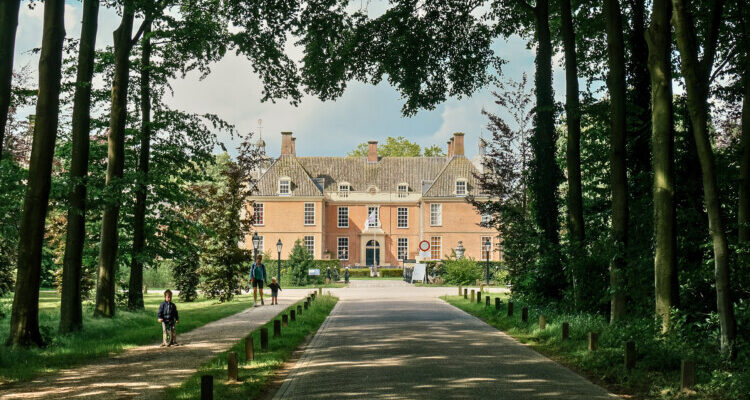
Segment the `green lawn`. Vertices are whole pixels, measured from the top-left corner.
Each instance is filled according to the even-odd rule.
[[[77,334],[63,335],[57,333],[59,321],[59,295],[53,291],[42,291],[40,295],[40,312],[39,319],[41,330],[48,344],[46,348],[12,348],[0,345],[0,384],[28,380],[43,372],[50,372],[84,363],[93,359],[122,351],[128,348],[159,341],[162,335],[161,328],[156,318],[156,311],[163,298],[162,294],[147,294],[144,298],[146,310],[139,312],[130,312],[118,309],[114,319],[101,319],[92,317],[94,305],[90,302],[84,303],[84,329]],[[178,333],[186,332],[210,322],[239,312],[252,306],[252,296],[244,295],[229,303],[221,303],[211,300],[202,300],[191,303],[183,303],[176,301],[180,315],[180,322],[177,327]],[[8,335],[10,316],[0,320],[0,339],[4,343]],[[0,299],[7,306],[12,300],[12,296]]]
[[[165,396],[166,399],[195,399],[200,397],[200,377],[207,374],[214,376],[214,399],[250,399],[257,398],[264,386],[268,384],[275,371],[282,367],[284,362],[289,359],[294,351],[309,336],[315,333],[334,307],[338,299],[328,295],[316,296],[316,300],[311,303],[311,307],[300,315],[295,322],[289,322],[289,326],[282,329],[282,338],[273,338],[273,321],[269,321],[265,326],[269,331],[269,350],[260,350],[260,329],[251,332],[255,345],[255,360],[248,362],[244,356],[244,342],[238,343],[230,349],[237,352],[239,357],[239,382],[227,383],[227,357],[226,353],[212,360],[200,367],[198,372],[180,386],[168,389]],[[289,309],[285,309],[282,313],[287,313]]]
[[[507,316],[508,295],[491,293],[491,306],[469,302],[461,296],[442,296],[447,302],[481,319],[533,348],[539,352],[619,394],[625,394],[637,399],[677,399],[686,396],[679,391],[680,377],[680,359],[692,357],[698,361],[696,394],[690,398],[703,399],[750,399],[750,391],[745,390],[750,383],[750,371],[724,369],[718,361],[715,347],[707,348],[672,337],[652,335],[647,327],[654,321],[634,320],[612,326],[600,315],[577,313],[561,314],[547,309],[544,313],[547,322],[545,330],[539,330],[540,311],[529,306],[529,320],[525,324],[521,319],[523,305],[516,301],[512,318]],[[636,368],[629,371],[624,366],[624,341],[635,340],[638,354]],[[599,336],[599,350],[592,352],[588,351],[588,332],[597,332]],[[569,340],[562,341],[562,322],[569,322]],[[500,297],[502,302],[499,312],[495,310],[495,297]]]

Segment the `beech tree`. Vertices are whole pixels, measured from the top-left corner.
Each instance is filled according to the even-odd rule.
[[[43,340],[39,331],[38,312],[42,250],[49,195],[53,156],[57,136],[63,43],[65,37],[64,20],[65,0],[47,0],[44,4],[44,26],[39,64],[39,88],[36,109],[33,140],[24,208],[19,235],[19,252],[17,266],[17,273],[8,344],[27,346],[32,344],[43,345]]]
[[[18,23],[18,18],[21,0],[4,0],[0,5],[0,161],[3,157],[3,147],[10,103],[11,101],[11,85],[13,73],[13,64],[16,32]]]

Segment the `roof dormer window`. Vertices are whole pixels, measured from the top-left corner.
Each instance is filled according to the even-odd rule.
[[[278,190],[278,194],[281,196],[287,196],[291,195],[291,180],[288,178],[281,178],[280,180],[279,178]]]
[[[467,192],[467,181],[464,179],[458,179],[455,184],[455,195],[458,196],[466,196]]]
[[[398,196],[399,198],[403,198],[407,197],[408,193],[408,184],[404,183],[402,183],[398,185]]]
[[[348,196],[351,189],[349,183],[341,183],[338,186],[338,188],[339,196],[343,198],[349,197]]]

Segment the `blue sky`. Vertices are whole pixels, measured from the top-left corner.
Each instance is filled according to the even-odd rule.
[[[467,98],[458,99],[452,98],[430,111],[421,111],[412,117],[403,117],[400,112],[403,103],[397,91],[384,82],[375,86],[351,81],[344,95],[335,101],[322,102],[314,97],[305,96],[297,108],[282,101],[261,103],[261,86],[248,61],[243,58],[230,54],[212,67],[212,74],[202,81],[197,73],[173,82],[174,96],[165,100],[172,105],[186,111],[204,113],[214,113],[234,124],[243,132],[250,130],[257,131],[258,119],[262,119],[262,135],[267,144],[269,155],[278,155],[280,148],[280,131],[293,131],[297,140],[297,155],[343,155],[360,143],[370,140],[384,141],[388,136],[404,136],[425,146],[436,145],[443,147],[454,131],[466,132],[466,154],[473,157],[477,152],[477,140],[487,121],[481,114],[483,106],[491,111],[495,108],[490,92],[495,88],[488,87]],[[39,57],[28,51],[40,46],[43,10],[41,3],[31,10],[25,0],[21,10],[14,57],[15,69],[29,64],[35,72]],[[493,45],[493,50],[508,62],[503,66],[503,79],[519,79],[524,71],[533,79],[534,52],[526,48],[526,41],[518,37],[513,37],[508,40],[498,39]],[[112,31],[118,26],[119,18],[114,10],[102,8],[100,14],[97,48],[112,44]],[[80,36],[81,3],[77,1],[66,1],[66,30],[68,38]],[[564,94],[564,73],[559,56],[554,59],[554,86],[557,100],[562,102]],[[388,4],[384,1],[371,1],[369,11],[376,14]],[[235,146],[227,137],[221,137],[229,149]],[[296,49],[290,49],[292,56],[298,54]]]

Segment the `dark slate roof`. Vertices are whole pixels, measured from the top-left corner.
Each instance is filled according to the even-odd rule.
[[[453,196],[455,178],[465,178],[468,182],[469,193],[475,194],[476,180],[473,175],[477,170],[466,157],[454,157],[450,160],[445,157],[383,157],[376,163],[368,163],[366,157],[305,157],[283,156],[272,165],[259,181],[257,194],[263,196],[276,196],[278,179],[284,176],[290,177],[292,181],[292,191],[294,196],[322,196],[321,187],[326,192],[338,192],[338,183],[348,182],[353,192],[366,192],[371,185],[375,185],[380,192],[396,192],[399,184],[407,182],[410,192],[417,191],[430,197]]]

